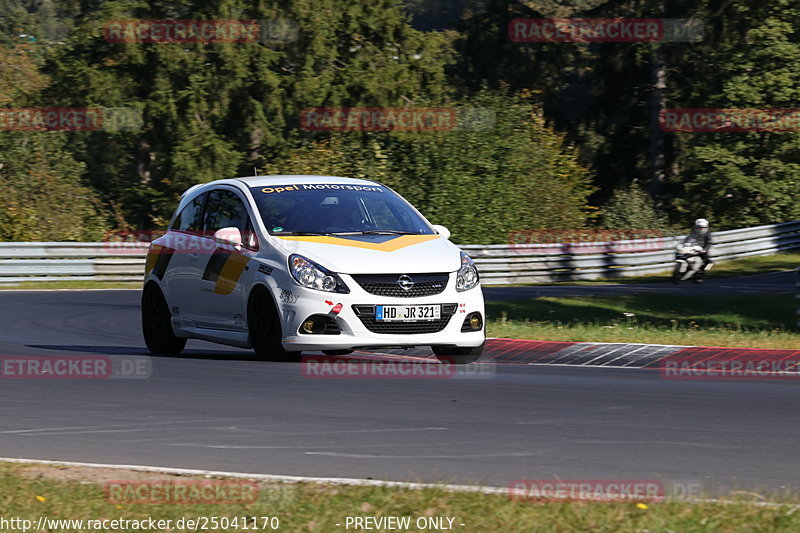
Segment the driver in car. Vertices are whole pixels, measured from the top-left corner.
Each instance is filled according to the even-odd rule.
[[[315,221],[328,232],[335,232],[352,231],[357,229],[353,227],[352,212],[345,206],[340,203],[340,198],[333,196],[325,198],[321,203],[315,216]]]

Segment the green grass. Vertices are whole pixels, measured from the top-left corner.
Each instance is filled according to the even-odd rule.
[[[800,306],[800,302],[791,294],[744,295],[697,298],[671,295],[641,293],[608,297],[595,297],[543,298],[486,303],[487,320],[487,334],[491,336],[557,341],[622,342],[766,348],[800,349],[800,332],[794,322],[798,319],[795,310]]]
[[[27,290],[68,289],[141,289],[142,285],[141,281],[131,282],[99,281],[80,280],[65,281],[47,281],[4,283],[0,283],[0,290],[9,289],[18,290],[22,289]]]
[[[674,532],[687,533],[726,532],[771,532],[800,530],[800,515],[789,505],[762,506],[740,499],[724,503],[667,502],[638,505],[634,502],[617,503],[577,502],[537,503],[513,501],[505,495],[489,495],[440,489],[411,489],[303,484],[262,486],[258,501],[249,504],[191,505],[145,504],[114,504],[105,500],[101,485],[78,481],[63,481],[40,476],[22,475],[27,466],[0,464],[0,509],[4,518],[23,518],[37,521],[40,516],[56,519],[172,519],[199,517],[278,516],[281,532],[318,532],[345,531],[346,516],[408,516],[415,520],[419,517],[456,517],[454,531],[473,532],[534,533],[589,532],[603,533],[630,532]],[[82,533],[90,529],[70,528],[70,533]],[[244,531],[229,527],[212,531]],[[396,531],[421,531],[415,527]],[[138,531],[133,528],[113,531]],[[248,531],[273,531],[268,528]]]

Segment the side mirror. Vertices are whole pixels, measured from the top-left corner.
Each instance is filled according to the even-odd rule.
[[[213,234],[213,238],[216,243],[226,245],[232,246],[238,250],[241,249],[243,241],[241,231],[235,227],[225,227],[218,230]]]
[[[451,232],[445,227],[441,225],[432,225],[433,229],[440,235],[446,239],[450,237],[451,236]]]

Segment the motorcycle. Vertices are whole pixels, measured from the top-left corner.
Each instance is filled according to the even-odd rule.
[[[676,262],[672,278],[673,283],[677,284],[681,281],[692,280],[699,282],[698,273],[708,271],[713,265],[712,261],[703,267],[703,260],[700,256],[704,249],[696,243],[689,242],[687,243],[678,243],[676,250]]]

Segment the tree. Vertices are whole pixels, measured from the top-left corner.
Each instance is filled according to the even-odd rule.
[[[9,131],[0,131],[0,196],[3,200],[3,208],[0,212],[0,240],[75,240],[102,239],[106,225],[102,209],[93,191],[82,184],[84,166],[75,160],[67,148],[66,135],[62,132],[39,132],[15,130],[12,125]],[[33,45],[24,44],[14,47],[0,47],[0,106],[26,107],[37,101],[41,90],[47,86],[48,78],[39,72]]]
[[[0,136],[0,195],[3,199],[3,208],[0,212],[0,240],[13,241],[45,241],[102,240],[107,227],[103,212],[94,192],[81,184],[84,166],[74,160],[64,146],[66,139],[61,132],[3,132]]]
[[[438,99],[448,92],[444,68],[449,58],[446,40],[437,34],[424,35],[412,28],[397,1],[385,0],[358,1],[314,0],[246,2],[242,0],[215,2],[185,2],[108,0],[99,7],[84,6],[70,40],[47,66],[55,81],[49,93],[50,101],[62,105],[100,105],[108,107],[133,107],[143,113],[143,126],[139,131],[116,133],[103,132],[72,135],[76,157],[86,164],[88,181],[102,194],[105,201],[123,205],[129,221],[145,228],[168,216],[179,194],[194,183],[252,173],[253,166],[262,166],[288,148],[290,137],[302,135],[299,118],[302,108],[320,106],[397,106],[422,97]],[[164,44],[112,43],[104,41],[103,26],[107,20],[130,19],[223,19],[288,20],[297,26],[296,38],[275,47],[261,42]]]
[[[781,222],[800,219],[800,132],[796,126],[793,131],[776,132],[681,133],[675,135],[679,147],[677,185],[681,195],[675,202],[680,214],[688,220],[693,217],[698,205],[708,212],[716,227],[725,228]],[[800,6],[790,0],[777,0],[758,4],[747,2],[709,3],[707,13],[715,15],[715,24],[710,27],[709,44],[702,56],[694,57],[690,70],[684,74],[689,78],[702,77],[707,83],[680,85],[684,89],[674,91],[673,107],[745,109],[793,109],[800,103],[800,43],[797,38],[800,25]]]
[[[529,88],[540,93],[546,118],[580,148],[582,162],[597,172],[594,181],[599,190],[592,200],[603,203],[632,177],[644,183],[650,175],[656,176],[651,192],[673,221],[685,223],[694,218],[699,205],[724,227],[798,219],[798,133],[664,133],[654,127],[653,113],[665,105],[672,108],[797,108],[800,73],[798,63],[800,7],[791,0],[753,3],[747,0],[704,0],[698,1],[628,0],[613,2],[582,0],[555,2],[548,0],[490,0],[486,9],[467,18],[456,47],[460,53],[457,73],[465,86],[509,84],[515,88]],[[506,36],[506,26],[512,18],[555,17],[687,18],[704,27],[701,42],[624,43],[514,43]]]
[[[665,220],[654,209],[650,198],[646,191],[640,186],[636,179],[627,186],[618,188],[612,195],[607,205],[604,209],[602,217],[604,227],[608,229],[637,230],[662,230],[665,226]]]
[[[5,106],[13,104],[22,105],[27,102],[32,102],[34,98],[49,82],[48,77],[39,72],[34,49],[31,45],[24,44],[15,47],[0,45],[0,96],[0,106]]]
[[[459,106],[493,111],[496,121],[492,124],[481,124],[477,129],[440,132],[337,134],[298,148],[287,157],[272,164],[266,170],[271,173],[304,173],[368,178],[386,184],[404,196],[434,223],[447,226],[458,243],[508,243],[514,231],[549,228],[579,228],[585,225],[591,213],[587,200],[592,191],[586,169],[579,165],[573,148],[544,123],[539,111],[525,98],[485,90],[472,97],[459,100]]]

